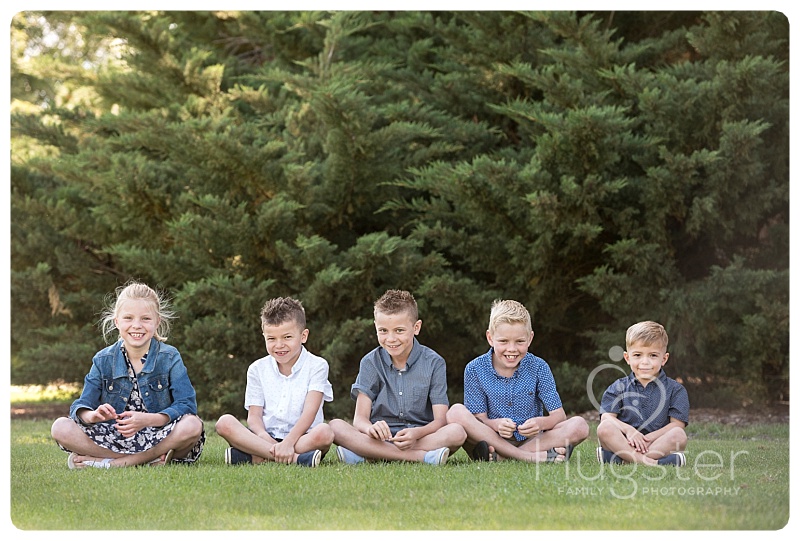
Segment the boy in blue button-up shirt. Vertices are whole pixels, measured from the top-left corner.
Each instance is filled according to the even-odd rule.
[[[619,379],[610,385],[603,395],[600,408],[601,420],[596,432],[601,446],[597,448],[597,458],[602,463],[636,462],[646,465],[663,465],[684,466],[686,461],[683,451],[688,440],[684,428],[688,423],[689,406],[688,395],[684,387],[676,381],[667,377],[663,369],[669,357],[667,352],[668,336],[662,325],[651,321],[644,321],[631,326],[626,333],[626,351],[623,356],[632,369],[631,375]]]
[[[458,449],[467,435],[459,425],[447,424],[446,417],[448,405],[445,360],[433,350],[420,344],[416,338],[421,328],[416,301],[408,291],[389,290],[374,304],[374,318],[379,346],[362,358],[357,378],[351,389],[351,397],[356,401],[353,425],[337,418],[330,422],[339,459],[347,464],[357,464],[369,460],[416,461],[436,465],[445,465],[450,452]]]
[[[493,302],[486,338],[491,346],[488,352],[467,364],[464,374],[464,404],[456,404],[448,411],[447,420],[464,426],[467,436],[465,451],[476,460],[492,461],[504,458],[532,462],[562,462],[569,459],[574,447],[588,436],[588,425],[582,417],[567,418],[561,402],[551,370],[544,360],[527,351],[534,337],[529,311],[520,303],[511,299]]]

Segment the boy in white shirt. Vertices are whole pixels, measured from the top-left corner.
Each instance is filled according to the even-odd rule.
[[[225,462],[229,464],[253,463],[258,464],[267,461],[313,467],[317,466],[329,449],[333,441],[333,432],[323,420],[323,401],[333,401],[332,387],[328,380],[328,364],[326,360],[308,352],[304,346],[308,336],[304,309],[299,301],[288,297],[273,299],[267,302],[261,312],[261,319],[268,355],[252,363],[248,368],[244,407],[248,410],[246,427],[233,415],[225,414],[216,422],[216,432],[232,446],[225,451]]]

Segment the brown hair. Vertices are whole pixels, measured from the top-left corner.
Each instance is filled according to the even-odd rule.
[[[300,301],[289,297],[278,297],[267,301],[261,311],[261,321],[262,325],[277,326],[288,321],[293,321],[297,323],[301,329],[305,329],[306,325],[305,311]]]
[[[410,292],[402,290],[387,290],[374,304],[374,313],[376,316],[378,312],[390,315],[406,312],[410,315],[413,321],[418,321],[418,307],[416,301]]]

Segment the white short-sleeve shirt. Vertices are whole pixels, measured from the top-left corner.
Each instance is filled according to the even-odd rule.
[[[248,367],[244,407],[249,410],[250,405],[263,407],[263,422],[268,433],[274,438],[282,439],[286,437],[301,416],[308,391],[320,391],[323,395],[323,403],[333,401],[332,387],[328,379],[329,366],[326,360],[309,352],[303,347],[300,356],[292,368],[292,372],[288,377],[281,374],[274,358],[270,354],[254,362]],[[323,422],[323,408],[321,404],[312,423],[311,428]]]

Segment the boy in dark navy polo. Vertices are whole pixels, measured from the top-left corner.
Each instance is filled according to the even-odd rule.
[[[528,352],[534,335],[529,312],[521,303],[511,300],[493,302],[486,338],[491,346],[488,352],[467,364],[464,374],[464,404],[453,404],[447,415],[448,421],[462,425],[467,433],[466,451],[474,460],[493,461],[502,458],[533,462],[563,462],[569,459],[574,447],[586,438],[589,432],[588,423],[581,417],[567,418],[549,365],[542,359]]]
[[[358,464],[366,460],[416,461],[436,465],[444,465],[451,451],[457,451],[466,438],[463,428],[455,424],[447,424],[446,415],[449,404],[447,394],[446,369],[444,359],[433,350],[416,341],[422,325],[414,297],[407,291],[389,290],[374,304],[374,320],[379,346],[363,357],[356,380],[351,389],[351,397],[356,401],[353,425],[337,418],[330,422],[339,459],[346,464]]]
[[[685,428],[688,423],[689,405],[688,395],[684,387],[676,381],[667,377],[663,369],[669,357],[667,352],[668,336],[662,325],[650,320],[633,325],[627,330],[625,359],[632,369],[631,374],[612,383],[604,393],[600,407],[601,421],[596,431],[601,446],[597,448],[597,458],[602,463],[633,462],[648,465],[663,465],[684,466],[687,461],[683,452],[687,442]]]

